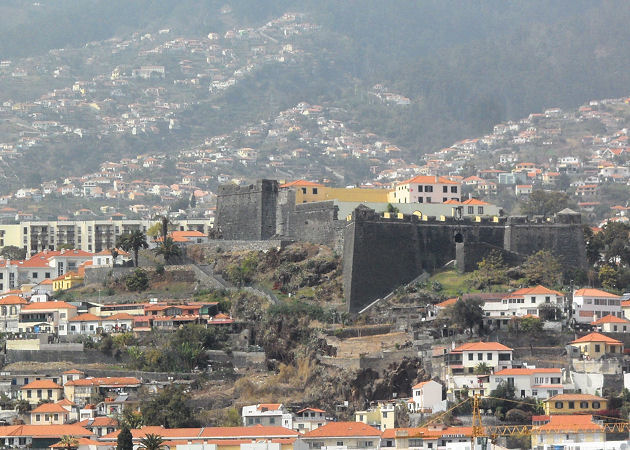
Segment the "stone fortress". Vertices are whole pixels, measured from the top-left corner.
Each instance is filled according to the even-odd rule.
[[[422,214],[422,204],[418,204],[418,210],[412,214],[386,213],[380,214],[361,204],[348,217],[338,218],[338,208],[333,201],[295,204],[295,189],[281,188],[276,180],[260,180],[253,184],[242,186],[231,184],[220,186],[217,197],[216,234],[220,239],[253,241],[275,239],[301,241],[327,245],[343,255],[343,272],[344,294],[350,313],[357,313],[376,299],[381,298],[400,286],[412,281],[424,272],[433,272],[455,259],[459,271],[474,271],[478,262],[493,250],[500,251],[508,262],[519,262],[529,255],[543,249],[551,251],[568,271],[586,268],[586,253],[580,213],[566,209],[549,218],[537,216],[530,220],[526,216],[458,218],[455,209],[452,217],[435,217]]]

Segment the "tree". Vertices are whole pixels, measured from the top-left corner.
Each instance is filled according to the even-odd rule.
[[[184,392],[182,388],[170,385],[163,389],[156,394],[142,402],[140,406],[144,424],[157,426],[161,425],[167,428],[194,427],[198,424],[193,417],[191,409],[188,405],[189,397]]]
[[[174,241],[171,237],[165,237],[159,246],[154,249],[154,252],[158,255],[163,256],[166,264],[170,264],[174,259],[180,257],[182,253],[180,248]]]
[[[496,250],[492,250],[486,257],[477,263],[477,269],[472,273],[472,278],[478,288],[485,288],[494,285],[504,283],[507,279],[507,267],[504,262],[503,257],[500,252]]]
[[[121,424],[129,429],[139,429],[142,425],[142,416],[140,412],[135,410],[132,406],[127,405],[123,410],[119,420]]]
[[[242,420],[237,408],[231,407],[233,408],[229,408],[225,414],[222,426],[229,427],[237,427],[242,425]]]
[[[117,246],[121,248],[126,251],[133,251],[134,255],[134,262],[136,267],[138,267],[138,253],[141,248],[148,249],[148,244],[146,239],[146,235],[140,230],[134,230],[133,232],[122,235],[119,239]]]
[[[119,252],[117,248],[113,247],[115,248],[110,249],[110,253],[112,257],[112,266],[115,267],[117,258],[119,256]]]
[[[469,329],[472,335],[475,326],[481,329],[483,325],[483,317],[482,300],[478,299],[469,299],[465,301],[463,299],[459,299],[452,307],[452,311],[451,313],[453,321],[462,327]]]
[[[68,450],[77,449],[79,445],[79,440],[74,437],[67,435],[63,435],[59,443],[63,446],[63,448]]]
[[[547,250],[541,250],[529,256],[528,256],[522,266],[523,273],[528,284],[533,285],[540,284],[546,286],[552,286],[560,283],[562,278],[562,268],[560,264],[553,254]]]
[[[29,402],[24,399],[20,399],[16,404],[16,411],[20,414],[24,414],[31,410],[31,406]]]
[[[385,210],[389,213],[397,214],[399,213],[399,209],[391,204],[392,203],[388,203],[387,206],[387,210]]]
[[[123,424],[117,438],[117,443],[116,450],[133,450],[133,439],[132,434],[130,430],[127,425],[128,424]]]
[[[127,288],[131,291],[141,292],[145,290],[149,287],[149,281],[147,273],[143,269],[136,268],[134,272],[128,275],[125,279],[125,284]]]
[[[154,239],[155,239],[160,236],[162,228],[162,227],[160,222],[156,222],[147,229],[147,235]]]
[[[478,375],[484,375],[489,374],[492,372],[491,367],[487,364],[483,362],[480,363],[476,365],[474,369],[474,373]]]
[[[609,265],[604,265],[599,269],[598,276],[599,281],[603,289],[611,290],[616,289],[618,272],[615,268]]]
[[[541,190],[534,190],[525,201],[521,203],[520,208],[522,214],[530,216],[539,215],[550,216],[570,206],[570,198],[566,192],[557,192],[555,191],[549,192]]]
[[[11,245],[3,247],[0,251],[0,256],[6,259],[15,260],[22,260],[26,258],[26,249]]]
[[[527,333],[534,334],[539,333],[543,330],[542,322],[539,318],[535,317],[525,317],[521,319],[521,330]]]
[[[163,442],[164,444],[162,437],[156,434],[149,433],[145,435],[145,436],[140,442],[141,448],[148,450],[160,450],[164,447]]]

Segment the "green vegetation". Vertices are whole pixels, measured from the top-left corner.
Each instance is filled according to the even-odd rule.
[[[492,250],[485,258],[478,262],[477,269],[473,272],[472,277],[475,287],[482,289],[490,287],[494,285],[501,285],[507,283],[507,266],[504,261],[500,251]]]
[[[147,290],[149,286],[149,280],[147,272],[141,269],[137,268],[133,273],[125,277],[125,284],[128,290],[132,291],[141,292]]]
[[[116,450],[133,450],[133,438],[130,429],[127,425],[123,425],[117,438],[117,443]]]
[[[144,424],[157,426],[161,425],[167,428],[192,427],[199,426],[196,420],[193,416],[192,411],[188,404],[190,397],[184,392],[183,388],[172,385],[166,387],[155,394],[148,399],[141,403],[140,407]]]
[[[565,192],[546,191],[540,190],[534,190],[520,206],[521,213],[529,216],[542,215],[547,217],[551,217],[556,213],[566,208],[572,208],[577,210],[577,204],[574,203]]]
[[[134,263],[137,268],[138,266],[138,255],[141,248],[148,249],[148,244],[146,239],[146,235],[140,230],[136,230],[128,234],[124,234],[118,238],[117,246],[126,251],[133,251],[134,257]]]

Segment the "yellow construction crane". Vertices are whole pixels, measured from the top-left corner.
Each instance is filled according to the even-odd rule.
[[[471,442],[474,450],[475,443],[479,443],[483,446],[487,443],[487,439],[494,443],[498,437],[507,436],[530,436],[535,427],[531,425],[512,425],[484,426],[482,422],[482,418],[479,405],[481,398],[480,394],[476,394],[471,398],[467,398],[443,413],[422,425],[425,426],[437,421],[447,414],[469,401],[472,401],[472,423]],[[598,416],[611,421],[601,424],[605,433],[613,433],[630,432],[630,423],[626,421],[621,421],[617,418],[598,415]],[[521,401],[486,396],[483,398],[512,402],[518,404],[522,404],[525,402]],[[573,426],[570,430],[554,429],[554,432],[570,431],[577,432],[589,430],[582,430],[578,427]],[[480,443],[479,439],[486,440]]]

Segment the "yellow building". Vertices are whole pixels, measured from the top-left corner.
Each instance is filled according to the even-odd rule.
[[[323,193],[323,185],[305,180],[297,180],[278,186],[282,189],[290,188],[295,190],[295,198],[296,204],[304,203],[317,202],[326,200]]]
[[[559,394],[544,401],[544,405],[545,415],[562,414],[581,414],[592,413],[607,409],[607,399],[589,394]]]
[[[578,349],[582,355],[595,359],[607,355],[622,355],[624,351],[624,346],[622,342],[599,333],[594,332],[575,340],[570,343],[571,346]]]
[[[30,405],[36,405],[43,401],[58,402],[62,397],[63,387],[55,383],[51,380],[37,380],[23,386],[20,390],[20,398],[27,401]]]
[[[359,411],[355,412],[355,421],[369,425],[379,429],[382,431],[396,427],[395,426],[395,414],[396,412],[394,403],[382,403],[373,408],[363,411]]]
[[[315,202],[336,200],[341,202],[387,203],[388,189],[368,188],[340,188],[328,187],[321,184],[304,180],[297,180],[278,186],[281,188],[290,188],[295,190],[296,194],[296,204]]]
[[[84,276],[76,272],[67,272],[67,273],[53,280],[53,292],[61,291],[69,289],[82,284],[84,280]]]
[[[388,189],[370,188],[339,188],[325,187],[321,189],[323,190],[324,200],[336,200],[340,202],[355,202],[378,203],[388,203]]]
[[[549,422],[544,425],[533,428],[531,434],[531,448],[537,450],[568,442],[580,443],[585,442],[605,442],[605,432],[602,426],[594,422],[592,415],[563,415],[561,416],[551,416]]]

